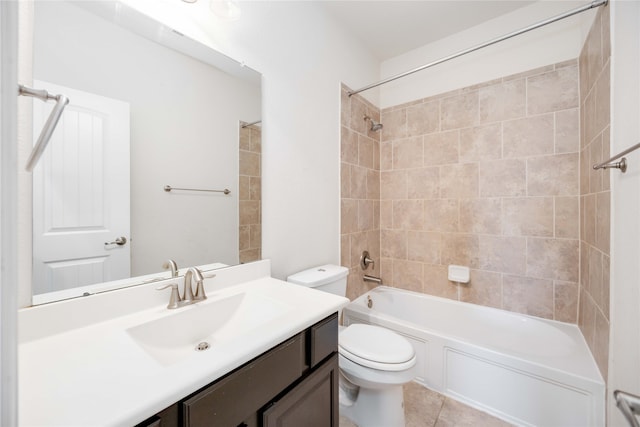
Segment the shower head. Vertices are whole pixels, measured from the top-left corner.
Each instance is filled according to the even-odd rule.
[[[375,122],[370,116],[365,115],[364,118],[365,121],[369,121],[371,123],[370,128],[371,131],[378,131],[382,129],[383,128],[383,124]]]

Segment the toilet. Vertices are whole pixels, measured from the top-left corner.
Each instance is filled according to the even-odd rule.
[[[411,343],[403,337],[393,331],[377,326],[361,324],[355,324],[345,327],[340,326],[338,351],[339,355],[340,381],[339,388],[340,414],[348,418],[360,427],[405,427],[402,385],[412,380],[415,376],[416,355]],[[346,295],[348,268],[334,265],[324,265],[299,272],[288,277],[288,282],[343,296]]]

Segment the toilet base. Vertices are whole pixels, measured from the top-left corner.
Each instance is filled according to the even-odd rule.
[[[342,398],[339,406],[340,414],[346,417],[356,424],[360,427],[405,427],[404,405],[403,398],[403,390],[401,385],[396,385],[379,389],[374,389],[360,388],[356,400],[350,405],[345,405]],[[343,395],[343,390],[340,390],[340,394]]]

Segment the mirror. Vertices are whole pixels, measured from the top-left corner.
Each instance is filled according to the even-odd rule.
[[[34,8],[34,56],[33,70],[34,86],[54,94],[63,93],[71,99],[43,157],[33,172],[33,304],[42,303],[170,277],[162,265],[173,258],[180,269],[200,264],[205,270],[260,258],[260,128],[258,123],[261,116],[260,74],[118,2],[84,2],[36,1]],[[52,106],[39,101],[33,102],[34,140]]]

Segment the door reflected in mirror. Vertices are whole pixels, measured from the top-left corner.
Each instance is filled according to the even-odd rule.
[[[260,246],[260,147],[261,130],[258,124],[241,126],[261,120],[261,75],[117,2],[86,2],[36,1],[34,8],[34,87],[68,95],[70,102],[43,157],[33,172],[33,304],[126,286],[171,275],[162,269],[168,258],[175,260],[180,269],[203,264],[205,269],[260,259]],[[34,101],[33,130],[36,139],[51,106]],[[230,189],[229,193],[206,191],[164,191],[166,185],[176,188],[215,190]]]

